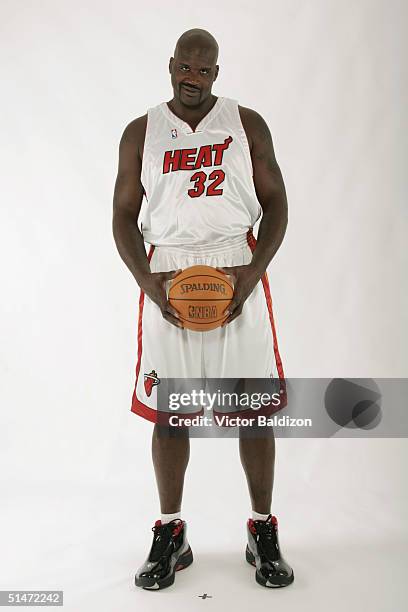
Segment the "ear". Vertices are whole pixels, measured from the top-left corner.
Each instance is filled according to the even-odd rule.
[[[217,64],[215,67],[215,74],[214,81],[216,80],[219,72],[219,67]]]
[[[169,71],[170,75],[172,71],[172,67],[174,59],[172,56],[169,61]]]

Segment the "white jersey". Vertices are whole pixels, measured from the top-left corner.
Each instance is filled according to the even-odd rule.
[[[262,210],[257,198],[253,181],[252,163],[247,138],[240,118],[237,100],[218,96],[215,104],[194,130],[184,121],[177,117],[169,108],[166,102],[149,109],[142,164],[141,181],[145,191],[146,203],[141,215],[141,225],[144,241],[157,246],[188,246],[220,243],[245,235],[260,217]]]

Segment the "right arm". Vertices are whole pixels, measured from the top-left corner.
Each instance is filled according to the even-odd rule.
[[[179,271],[151,273],[142,235],[138,226],[138,219],[142,203],[144,190],[141,181],[142,152],[146,127],[147,117],[146,115],[131,122],[125,129],[120,140],[118,173],[115,184],[113,203],[113,221],[112,226],[115,242],[120,255],[140,287],[160,308],[164,318],[178,327],[182,327],[182,323],[178,317],[178,313],[168,303],[166,292],[166,282],[175,276]]]
[[[120,255],[141,288],[143,281],[150,269],[144,245],[144,241],[137,223],[142,203],[144,190],[141,181],[141,168],[142,162],[139,144],[146,127],[146,117],[140,117],[132,122],[125,128],[120,141],[118,171],[114,189],[113,208],[113,233],[116,245]]]

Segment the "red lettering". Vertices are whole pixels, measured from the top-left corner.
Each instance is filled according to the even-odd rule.
[[[205,145],[200,147],[196,161],[194,168],[196,169],[203,167],[201,166],[208,167],[212,166],[212,154],[211,145]]]
[[[190,149],[183,149],[181,152],[181,160],[180,165],[178,169],[183,170],[187,170],[192,169],[196,166],[194,166],[195,158],[197,152],[197,148],[194,148]]]
[[[179,169],[181,151],[178,150],[173,151],[166,151],[164,156],[163,167],[163,173],[167,173],[171,170],[174,171]]]
[[[224,151],[229,147],[229,145],[232,141],[233,140],[231,136],[230,136],[225,139],[223,144],[214,144],[212,148],[216,152],[214,161],[214,165],[221,165]]]
[[[224,170],[220,169],[218,170],[214,170],[210,173],[208,178],[211,180],[216,179],[208,186],[206,194],[208,196],[215,196],[223,194],[223,189],[217,189],[216,187],[225,180],[225,175]]]
[[[207,177],[203,171],[198,171],[193,174],[190,179],[191,182],[195,182],[194,188],[189,189],[187,193],[191,197],[198,197],[202,195],[204,191],[205,187],[205,181]]]

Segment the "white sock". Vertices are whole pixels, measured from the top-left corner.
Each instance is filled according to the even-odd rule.
[[[259,520],[266,521],[267,517],[268,519],[269,514],[262,514],[255,512],[257,511],[252,510],[252,519],[255,520]]]
[[[171,514],[161,514],[161,522],[162,524],[167,523],[175,519],[181,519],[181,512],[182,511]]]

